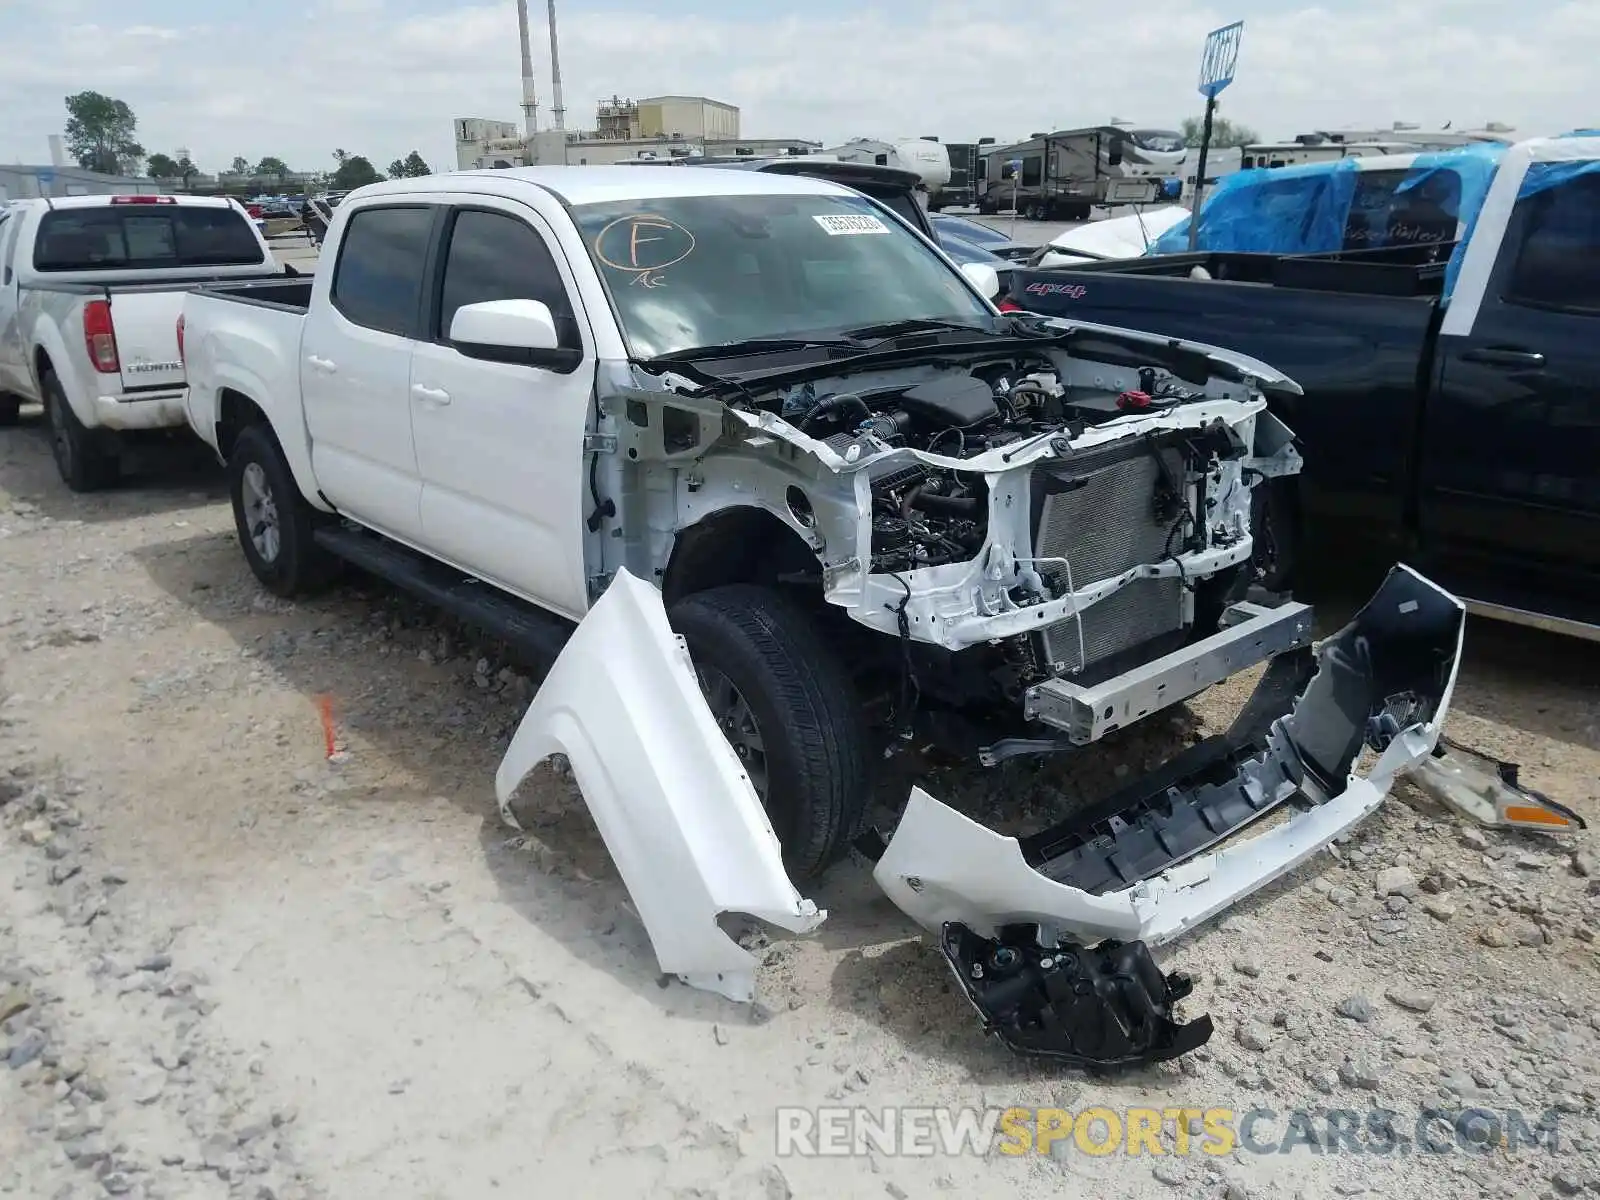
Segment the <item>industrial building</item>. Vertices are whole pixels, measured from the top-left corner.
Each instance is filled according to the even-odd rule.
[[[760,157],[810,154],[818,150],[821,143],[793,138],[745,138],[740,134],[740,111],[736,106],[705,97],[672,95],[632,100],[616,96],[598,106],[592,129],[584,130],[558,129],[519,131],[515,123],[484,118],[458,118],[454,121],[458,169],[501,168],[525,165],[601,165],[641,159],[730,155]]]
[[[0,165],[0,203],[30,198],[115,194],[156,194],[172,191],[170,183],[152,180],[103,174],[68,165],[17,165]]]
[[[538,90],[534,74],[528,0],[516,0],[521,62],[522,125],[486,118],[458,118],[454,121],[457,169],[507,168],[524,165],[599,165],[652,159],[724,156],[770,157],[816,153],[821,144],[803,139],[742,137],[738,107],[702,96],[660,95],[637,100],[616,96],[598,105],[593,125],[587,130],[568,130],[563,97],[555,0],[547,0],[552,129],[540,130]]]

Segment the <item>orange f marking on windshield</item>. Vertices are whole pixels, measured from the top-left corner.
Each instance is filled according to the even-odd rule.
[[[691,232],[667,218],[653,213],[633,213],[613,220],[600,230],[593,243],[596,258],[612,269],[633,273],[648,286],[659,285],[659,273],[688,257],[694,251],[695,239]]]
[[[672,224],[657,218],[644,217],[634,219],[630,229],[629,251],[631,266],[635,269],[647,269],[648,264],[641,264],[639,257],[639,248],[641,243],[655,242],[666,240],[661,237],[655,236],[650,237],[642,236],[642,231],[650,229],[669,230],[673,228]]]

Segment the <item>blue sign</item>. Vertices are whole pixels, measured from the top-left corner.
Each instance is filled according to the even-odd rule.
[[[1213,31],[1208,36],[1204,47],[1198,89],[1201,94],[1212,100],[1233,81],[1237,64],[1244,21],[1239,21]]]
[[[1022,166],[1022,160],[1019,158],[1015,158],[1008,160],[1006,165],[1014,172],[1019,171]]]

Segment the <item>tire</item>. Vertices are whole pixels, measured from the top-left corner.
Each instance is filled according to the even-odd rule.
[[[240,546],[254,575],[271,593],[287,599],[310,592],[326,584],[335,574],[336,560],[314,542],[314,534],[319,515],[303,498],[278,443],[268,427],[260,424],[247,427],[237,437],[228,461],[229,489]]]
[[[15,395],[5,394],[0,394],[0,427],[16,426],[20,421],[21,399]]]
[[[1251,527],[1255,545],[1252,560],[1256,582],[1267,592],[1280,593],[1290,590],[1296,574],[1299,543],[1298,507],[1292,479],[1269,478],[1259,482],[1251,496]]]
[[[844,854],[861,829],[870,788],[867,731],[853,685],[840,659],[826,646],[807,613],[774,591],[757,585],[733,584],[690,595],[676,603],[669,614],[673,627],[684,639],[715,716],[736,726],[725,730],[745,761],[781,845],[786,871],[796,881],[815,877]],[[746,713],[752,719],[760,747],[758,764],[737,728]],[[719,711],[717,675],[730,686],[745,708]]]
[[[121,473],[120,457],[105,432],[87,429],[76,416],[57,377],[52,373],[46,373],[42,380],[45,413],[50,432],[52,453],[61,478],[72,492],[86,493],[102,490],[116,483]]]

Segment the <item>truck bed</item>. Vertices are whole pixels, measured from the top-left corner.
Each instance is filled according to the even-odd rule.
[[[195,289],[196,293],[213,298],[292,312],[302,315],[308,311],[314,279],[309,275],[279,276],[270,279],[220,283]]]
[[[1445,264],[1407,261],[1413,250],[1306,256],[1200,253],[1083,264],[1069,268],[1019,269],[1011,276],[1011,300],[1028,310],[1043,315],[1128,327],[1223,346],[1266,362],[1300,383],[1305,396],[1275,402],[1282,417],[1299,435],[1307,463],[1300,480],[1308,514],[1342,523],[1378,521],[1386,530],[1400,527],[1409,498],[1408,479],[1419,432],[1420,406],[1437,328]],[[1212,278],[1190,278],[1197,266]]]

